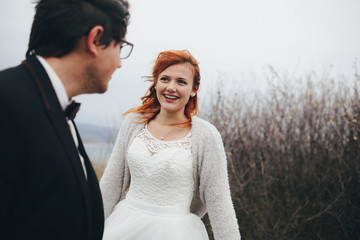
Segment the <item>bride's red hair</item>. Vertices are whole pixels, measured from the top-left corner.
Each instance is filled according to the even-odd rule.
[[[164,70],[173,65],[183,63],[190,63],[193,67],[194,71],[193,88],[195,91],[199,89],[200,81],[200,72],[199,68],[198,63],[188,50],[170,50],[159,53],[152,71],[152,76],[146,77],[152,84],[147,91],[145,95],[141,97],[142,105],[131,109],[127,111],[124,115],[133,112],[140,113],[139,120],[140,118],[140,123],[148,123],[155,118],[160,111],[160,104],[157,98],[155,86],[156,86],[159,76]],[[197,114],[198,110],[198,100],[197,94],[193,97],[191,97],[185,107],[184,114],[188,120],[175,125],[182,125],[186,127],[190,127],[191,123],[191,117]]]

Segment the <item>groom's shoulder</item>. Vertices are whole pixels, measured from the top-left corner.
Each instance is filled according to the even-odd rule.
[[[30,76],[27,71],[22,65],[18,65],[18,66],[8,68],[0,71],[0,91],[3,92],[8,92],[14,90],[19,90],[25,87],[27,87],[25,86],[31,82],[24,80],[29,76]]]
[[[22,75],[26,73],[26,69],[21,64],[16,66],[15,66],[0,70],[0,81],[3,81],[5,79],[10,79],[20,75]]]

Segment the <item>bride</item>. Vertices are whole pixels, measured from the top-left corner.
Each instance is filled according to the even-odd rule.
[[[208,212],[215,239],[220,240],[240,240],[240,235],[236,217],[230,194],[227,171],[227,164],[224,150],[220,134],[213,125],[195,116],[197,112],[197,93],[200,83],[200,75],[198,63],[188,51],[171,50],[159,53],[154,66],[152,76],[148,79],[153,83],[142,100],[143,104],[126,112],[126,116],[123,122],[107,167],[100,182],[106,219],[105,223],[104,240],[156,240],[164,239],[179,240],[197,240],[208,239],[207,232],[200,218]]]

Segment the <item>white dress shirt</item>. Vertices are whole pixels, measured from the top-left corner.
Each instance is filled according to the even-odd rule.
[[[36,56],[44,68],[48,75],[56,94],[62,108],[64,110],[70,103],[69,99],[64,86],[58,75],[56,73],[43,57],[36,55]],[[79,144],[78,139],[76,135],[76,131],[72,121],[68,119],[67,120],[67,121],[76,147],[78,150]],[[79,149],[78,152],[84,172],[85,176],[86,179],[87,177],[87,173],[85,165],[84,160],[79,151]]]

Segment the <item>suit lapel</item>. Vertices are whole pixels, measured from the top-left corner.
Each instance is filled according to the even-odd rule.
[[[103,208],[96,207],[99,206],[103,206],[103,204],[100,190],[96,174],[88,157],[86,152],[81,138],[75,123],[73,122],[76,132],[79,144],[79,150],[84,159],[84,161],[86,168],[88,179],[88,186],[90,190],[88,193],[89,193],[88,198],[91,202],[91,204],[93,207],[88,219],[90,225],[91,223],[92,222],[97,222],[94,224],[98,225],[97,223],[99,222],[103,223],[104,221],[104,215]],[[94,233],[95,235],[95,233],[90,230],[92,237]],[[102,228],[99,232],[102,234],[103,230]],[[102,226],[97,226],[98,228]]]
[[[28,71],[33,71],[32,75],[36,85],[43,100],[44,104],[45,111],[66,153],[68,157],[67,159],[71,164],[79,182],[81,191],[85,205],[86,211],[89,219],[91,215],[91,211],[89,199],[89,191],[83,169],[79,158],[77,149],[75,145],[68,125],[66,120],[65,115],[61,107],[58,99],[54,89],[48,76],[45,70],[41,64],[35,56],[31,56],[25,60],[28,64],[27,69],[30,65],[30,70]],[[88,229],[90,229],[90,225],[88,225]]]

